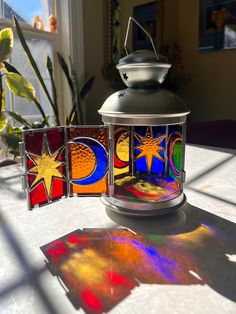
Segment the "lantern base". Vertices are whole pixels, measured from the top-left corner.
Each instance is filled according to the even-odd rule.
[[[184,193],[175,198],[174,199],[158,203],[142,203],[122,201],[117,199],[113,197],[102,197],[101,200],[102,202],[108,209],[121,214],[131,216],[151,216],[167,214],[172,212],[183,207],[186,203],[186,197]]]

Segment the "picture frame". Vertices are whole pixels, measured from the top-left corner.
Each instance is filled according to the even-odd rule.
[[[217,51],[215,50],[236,48],[236,0],[200,0],[199,17],[199,48],[200,52]]]
[[[120,36],[122,34],[124,36],[128,21],[127,19],[127,23],[122,22],[122,13],[125,9],[124,5],[127,4],[126,0],[103,0],[104,22],[104,63],[102,69],[102,74],[104,78],[110,81],[110,85],[115,89],[119,89],[124,88],[124,85],[120,78],[119,74],[116,68],[116,64],[117,64],[120,58],[124,57],[124,52],[123,42],[124,38]],[[163,18],[163,12],[164,0],[157,0],[146,3],[144,9],[144,18],[142,18],[141,23],[147,26],[147,22],[149,19],[151,27],[154,27],[154,19],[156,19],[156,28],[152,32],[153,40],[157,51],[160,51],[162,46]],[[150,3],[156,2],[156,7],[154,12],[152,16],[148,13],[150,9],[149,7]],[[131,40],[132,46],[138,44],[142,44],[138,36],[135,42],[135,37],[131,36]],[[134,13],[135,6],[133,6],[130,15]],[[144,43],[148,43],[150,39],[145,39]],[[134,51],[134,47],[130,47],[130,51]],[[134,30],[136,26],[133,24]]]
[[[134,19],[138,21],[143,28],[147,30],[150,35],[157,50],[161,49],[162,41],[162,33],[163,29],[162,25],[163,17],[163,1],[161,0],[154,1],[139,5],[133,7],[133,15]],[[133,47],[133,51],[138,50],[145,49],[152,50],[152,46],[149,39],[141,29],[135,25],[133,27],[133,41],[132,45]]]

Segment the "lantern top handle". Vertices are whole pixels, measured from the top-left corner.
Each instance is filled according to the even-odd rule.
[[[159,61],[159,58],[157,53],[152,39],[149,33],[141,26],[139,22],[134,19],[134,18],[130,16],[128,22],[126,34],[125,38],[124,47],[125,50],[127,55],[128,55],[127,47],[127,43],[129,31],[130,25],[131,20],[138,26],[141,28],[144,33],[148,36],[150,40],[154,51],[158,61]]]

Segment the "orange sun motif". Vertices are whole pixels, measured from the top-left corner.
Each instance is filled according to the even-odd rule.
[[[141,150],[141,151],[136,158],[136,160],[144,156],[146,159],[148,170],[148,172],[150,172],[152,164],[153,157],[155,157],[162,161],[165,161],[162,157],[159,152],[164,150],[164,147],[160,146],[159,144],[165,139],[165,135],[161,136],[157,138],[153,138],[152,128],[149,127],[147,130],[146,136],[144,137],[136,133],[135,135],[138,140],[140,141],[141,145],[134,147],[137,149]]]
[[[64,148],[62,147],[56,150],[52,155],[49,148],[47,138],[45,134],[43,139],[41,156],[31,153],[27,153],[28,157],[32,160],[35,166],[28,170],[28,173],[37,175],[36,176],[30,187],[30,190],[34,189],[41,181],[43,181],[48,199],[52,198],[51,197],[51,190],[52,182],[54,177],[65,179],[64,175],[57,169],[64,165],[64,162],[59,161],[58,158]]]

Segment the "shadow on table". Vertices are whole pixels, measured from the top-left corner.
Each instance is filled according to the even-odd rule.
[[[236,245],[235,241],[236,235],[236,228],[235,224],[191,205],[187,204],[181,211],[161,217],[138,218],[121,216],[119,214],[107,211],[108,216],[119,225],[116,229],[79,229],[46,245],[41,248],[49,263],[49,268],[54,275],[58,276],[66,287],[67,295],[76,309],[82,308],[87,313],[100,313],[107,312],[127,297],[134,288],[138,289],[141,284],[162,284],[181,285],[206,284],[222,295],[233,301],[236,301],[235,287],[236,283]]]

